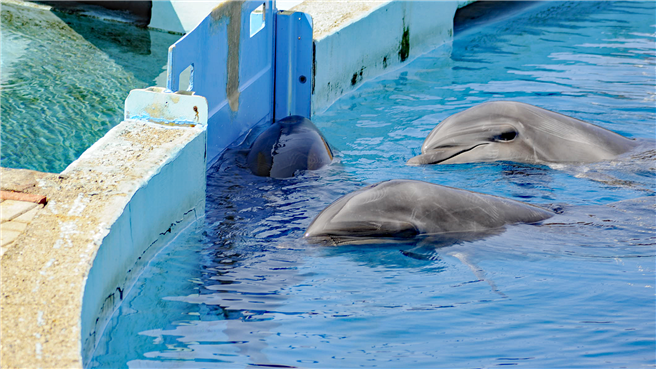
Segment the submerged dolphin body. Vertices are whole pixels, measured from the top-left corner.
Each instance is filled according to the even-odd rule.
[[[309,120],[300,116],[289,116],[278,121],[261,133],[254,142],[247,156],[248,166],[255,175],[262,176],[269,176],[275,178],[283,178],[292,177],[299,170],[313,170],[318,169],[330,163],[333,158],[331,149],[315,125]]]
[[[305,233],[305,237],[317,241],[328,241],[336,244],[369,242],[370,240],[393,239],[406,239],[421,235],[431,235],[445,238],[456,239],[484,233],[501,229],[506,225],[517,223],[535,223],[549,218],[554,214],[538,207],[508,199],[415,180],[390,180],[369,186],[346,195],[332,203],[315,218]]]
[[[508,101],[495,101],[481,104],[448,117],[433,129],[424,142],[421,149],[422,154],[410,159],[407,165],[467,163],[476,162],[509,161],[525,163],[536,163],[597,162],[612,159],[637,147],[639,143],[608,130],[580,120],[524,103]]]

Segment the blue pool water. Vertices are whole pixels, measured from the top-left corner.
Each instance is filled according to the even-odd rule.
[[[229,150],[208,174],[207,211],[204,221],[181,234],[153,260],[112,318],[90,365],[94,367],[166,368],[287,367],[327,368],[346,367],[487,367],[511,365],[529,368],[653,367],[656,363],[655,255],[656,251],[655,150],[603,163],[584,165],[537,166],[502,163],[409,167],[403,164],[419,152],[424,137],[445,117],[484,101],[510,99],[529,103],[603,126],[632,138],[655,139],[656,2],[554,2],[535,4],[513,18],[460,31],[453,41],[388,74],[366,83],[313,119],[336,150],[336,162],[326,168],[285,180],[256,177],[246,167],[243,147]],[[338,197],[368,184],[392,178],[418,179],[516,199],[555,210],[559,214],[540,225],[518,225],[490,238],[435,250],[410,244],[328,247],[309,245],[300,239],[313,217]],[[411,249],[418,252],[412,258],[399,251]]]
[[[151,31],[118,23],[2,2],[1,59],[1,117],[2,121],[0,166],[12,168],[19,168],[58,173],[64,169],[110,129],[122,121],[124,101],[131,89],[162,85],[165,81],[168,46],[179,39],[180,35]]]

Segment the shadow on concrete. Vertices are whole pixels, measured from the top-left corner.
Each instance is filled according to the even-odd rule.
[[[40,3],[48,5],[61,12],[76,13],[90,13],[113,18],[117,18],[140,27],[147,27],[151,19],[152,5],[152,1],[148,0],[132,1],[109,1],[87,0],[85,1],[37,1]]]

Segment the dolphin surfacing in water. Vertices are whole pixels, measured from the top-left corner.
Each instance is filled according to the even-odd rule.
[[[255,175],[282,178],[292,177],[299,170],[316,170],[332,162],[333,156],[330,147],[318,129],[309,119],[299,116],[290,116],[277,121],[259,135],[252,145],[247,157],[248,166]]]
[[[495,101],[481,104],[446,118],[432,130],[422,145],[421,154],[410,159],[407,165],[468,163],[477,162],[508,161],[533,164],[578,162],[589,163],[610,160],[637,147],[640,143],[608,130],[583,121],[528,104],[510,101]]]
[[[369,240],[392,239],[406,239],[421,235],[432,235],[453,238],[465,234],[482,233],[501,229],[506,225],[518,223],[536,223],[551,217],[552,213],[541,208],[513,200],[415,180],[389,180],[372,185],[343,196],[331,204],[316,217],[306,231],[304,237],[314,241],[328,241],[334,244],[355,243],[363,243]]]

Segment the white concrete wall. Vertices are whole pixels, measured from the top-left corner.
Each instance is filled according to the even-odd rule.
[[[112,225],[98,250],[87,278],[82,307],[81,322],[82,356],[87,363],[110,317],[126,295],[145,266],[152,257],[178,233],[197,220],[204,217],[205,185],[205,131],[183,146],[171,151],[168,162],[158,167],[158,172],[151,177],[143,179],[143,184],[136,190],[118,218]],[[124,128],[128,129],[132,122],[124,122]]]
[[[377,76],[434,48],[443,43],[451,40],[453,35],[453,19],[457,9],[473,1],[470,0],[452,1],[378,1],[340,2],[321,0],[308,0],[292,9],[308,13],[314,18],[314,35],[315,49],[312,112],[316,113],[324,110],[345,93],[357,87],[365,80]]]

